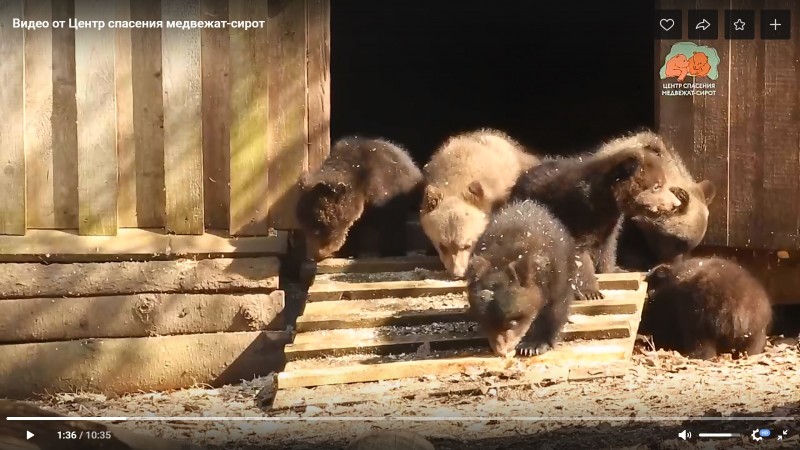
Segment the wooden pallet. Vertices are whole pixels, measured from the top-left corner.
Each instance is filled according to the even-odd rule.
[[[469,373],[472,379],[462,383],[448,383],[425,390],[428,396],[479,390],[488,387],[475,379],[476,374],[504,374],[506,380],[492,386],[503,386],[620,375],[624,372],[631,355],[647,288],[641,273],[603,274],[599,276],[601,288],[607,297],[602,300],[572,302],[569,321],[563,329],[555,349],[541,356],[508,360],[490,355],[486,341],[468,317],[464,281],[447,280],[436,257],[408,257],[353,260],[331,259],[319,263],[303,314],[297,319],[293,342],[285,348],[287,364],[284,371],[277,375],[277,389],[272,407],[276,409],[319,403],[354,403],[374,398],[377,392],[395,398],[419,395],[419,382],[404,383],[403,379],[418,379],[422,377],[451,377]],[[343,384],[350,384],[345,391],[339,387]]]

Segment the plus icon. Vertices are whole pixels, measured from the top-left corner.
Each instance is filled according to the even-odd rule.
[[[762,39],[791,39],[791,10],[770,10],[766,9],[761,11],[761,33]]]

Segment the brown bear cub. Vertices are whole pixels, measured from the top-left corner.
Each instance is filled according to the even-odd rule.
[[[538,158],[523,151],[521,145],[500,131],[487,129],[452,136],[435,153],[423,169],[426,185],[420,210],[420,223],[424,232],[436,249],[444,266],[451,275],[462,278],[466,270],[472,248],[484,229],[493,210],[505,204],[516,177],[525,170],[538,162]]]
[[[556,337],[567,320],[569,303],[573,299],[577,273],[577,253],[575,243],[562,223],[543,206],[529,200],[508,204],[495,214],[477,243],[467,271],[467,289],[470,313],[488,339],[491,348],[496,355],[507,356],[514,352],[524,356],[543,354],[554,346]]]
[[[645,277],[648,284],[648,297],[644,310],[639,333],[652,335],[656,347],[677,351],[688,357],[704,359],[712,358],[722,353],[747,354],[751,355],[763,352],[772,318],[771,303],[762,285],[745,269],[733,261],[716,257],[703,258],[692,258],[673,264],[658,265]]]
[[[335,142],[329,156],[318,170],[304,175],[300,181],[301,192],[296,209],[298,220],[305,234],[308,256],[318,261],[334,255],[345,256],[355,256],[366,253],[378,253],[382,256],[403,256],[406,251],[406,222],[411,212],[418,206],[421,199],[422,173],[405,149],[385,140],[357,137],[347,137]]]
[[[580,286],[575,296],[580,299],[603,299],[595,273],[616,271],[615,263],[617,234],[623,214],[639,214],[644,209],[669,210],[679,206],[680,202],[673,193],[662,188],[666,182],[663,162],[655,152],[639,148],[631,148],[606,155],[602,154],[548,160],[528,170],[519,177],[511,193],[511,199],[532,199],[547,207],[566,227],[577,243],[581,256]]]
[[[670,211],[653,211],[644,209],[642,215],[626,216],[620,231],[617,252],[617,263],[623,270],[648,271],[660,263],[668,263],[691,252],[704,238],[707,228],[709,216],[709,205],[714,199],[716,192],[715,186],[710,180],[695,181],[676,150],[657,134],[649,131],[643,131],[613,140],[604,145],[598,153],[610,154],[622,150],[635,147],[651,149],[660,155],[665,164],[667,182],[664,188],[670,190],[681,202],[680,206]]]

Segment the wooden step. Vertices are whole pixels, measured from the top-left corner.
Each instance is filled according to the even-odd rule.
[[[292,344],[286,346],[285,351],[287,360],[291,361],[301,358],[335,355],[343,355],[358,352],[414,352],[424,344],[428,344],[432,352],[439,349],[453,348],[452,344],[457,343],[461,346],[487,347],[486,338],[477,330],[477,326],[470,322],[408,327],[384,327],[314,331],[298,333]],[[564,341],[580,339],[606,339],[630,337],[638,326],[638,318],[628,315],[588,316],[584,315],[574,315],[570,317],[571,323],[565,324],[559,338]]]
[[[435,295],[442,295],[450,293],[464,292],[466,285],[465,280],[431,279],[410,279],[371,281],[344,281],[318,277],[308,290],[308,302],[325,301],[334,301],[346,299],[369,299],[395,297],[405,297]],[[640,273],[598,274],[601,290],[638,290],[642,284]],[[401,273],[393,275],[397,277],[402,277]],[[420,273],[420,277],[425,275]]]
[[[508,370],[513,368],[524,372],[534,365],[541,364],[567,365],[574,366],[600,362],[621,361],[628,359],[632,346],[632,338],[621,338],[598,341],[576,341],[557,344],[555,349],[539,356],[508,359],[492,355],[487,352],[469,351],[474,356],[450,357],[443,357],[432,359],[416,359],[393,362],[384,362],[379,359],[373,363],[359,363],[348,365],[333,358],[317,360],[305,360],[287,363],[285,370],[278,375],[278,389],[387,380],[427,376],[444,376],[462,373],[470,373]]]
[[[609,363],[574,366],[531,365],[524,371],[510,373],[504,372],[492,377],[475,377],[465,374],[458,374],[442,379],[427,378],[422,387],[418,378],[390,380],[347,384],[345,390],[339,385],[327,385],[282,389],[277,392],[272,407],[273,411],[288,409],[302,409],[307,406],[316,405],[350,405],[368,402],[380,402],[380,399],[412,399],[422,397],[442,397],[456,394],[467,395],[484,395],[491,389],[523,388],[536,384],[546,382],[576,381],[596,378],[624,376],[630,367],[630,361],[622,361]]]
[[[386,272],[397,272],[412,271],[415,269],[426,269],[436,271],[443,271],[444,269],[440,259],[436,256],[409,256],[405,257],[363,258],[354,259],[352,258],[330,258],[316,263],[316,274],[345,273],[363,273]]]
[[[347,300],[312,302],[305,305],[304,313],[297,319],[296,330],[300,332],[330,329],[417,325],[427,323],[464,321],[468,308],[468,303],[464,292],[433,297],[391,298],[364,300]],[[641,295],[638,291],[620,290],[607,290],[605,300],[573,301],[570,308],[573,314],[599,315],[606,314],[632,314],[636,313]]]

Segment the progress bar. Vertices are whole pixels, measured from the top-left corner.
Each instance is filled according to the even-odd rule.
[[[544,416],[540,417],[469,416],[425,417],[414,416],[336,417],[276,417],[272,416],[238,417],[207,417],[199,416],[177,417],[158,417],[152,416],[130,417],[35,417],[13,416],[5,419],[9,421],[102,421],[110,422],[129,421],[237,421],[248,422],[257,421],[280,422],[333,422],[362,421],[385,422],[397,421],[404,422],[457,421],[491,421],[536,422],[546,421],[555,422],[578,421],[601,422],[646,422],[697,421],[794,421],[796,417],[693,417],[689,416],[677,417],[551,417]]]

